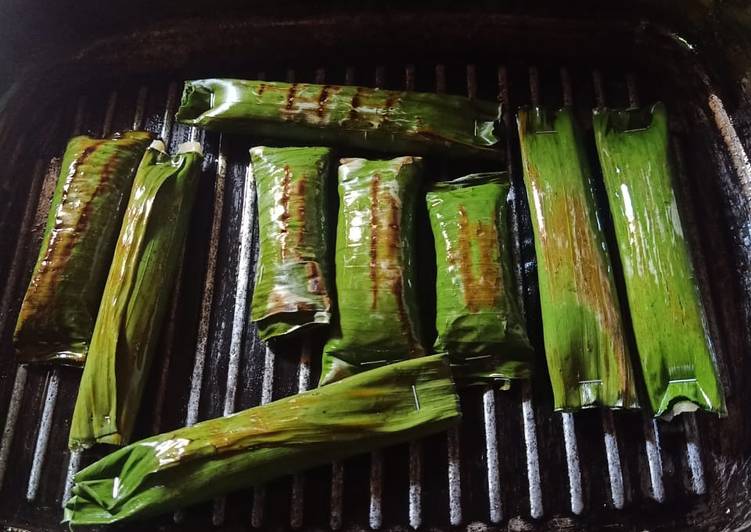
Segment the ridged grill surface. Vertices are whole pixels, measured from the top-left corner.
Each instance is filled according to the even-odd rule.
[[[513,112],[521,104],[573,105],[585,126],[591,125],[590,109],[597,104],[620,106],[664,99],[672,113],[675,149],[689,212],[700,213],[694,204],[701,193],[685,175],[703,170],[692,165],[697,155],[682,153],[687,134],[713,130],[705,115],[674,99],[631,72],[553,66],[468,64],[373,65],[244,72],[242,77],[318,83],[344,83],[460,94],[498,101],[508,135],[508,168],[512,181],[512,222],[517,279],[540,369],[533,383],[502,392],[489,389],[473,389],[462,394],[463,424],[453,431],[313,470],[154,520],[153,525],[202,529],[212,525],[239,528],[367,529],[465,526],[473,523],[524,531],[534,524],[560,529],[617,524],[625,529],[660,521],[668,505],[684,505],[687,510],[698,503],[716,473],[699,433],[722,430],[722,422],[688,414],[668,424],[637,413],[590,411],[563,415],[552,412],[543,355],[533,242],[521,173]],[[171,151],[188,139],[201,141],[205,154],[204,169],[183,261],[139,416],[137,438],[268,402],[309,388],[317,383],[323,335],[315,336],[296,345],[274,351],[260,341],[248,315],[258,244],[253,181],[248,176],[248,148],[265,140],[204,132],[173,123],[181,82],[150,81],[95,88],[61,105],[59,115],[50,117],[50,153],[24,153],[24,138],[12,150],[3,170],[17,176],[13,189],[15,229],[5,261],[0,314],[0,420],[4,420],[0,452],[0,522],[37,530],[58,526],[63,498],[70,492],[72,474],[103,454],[101,449],[71,455],[65,446],[80,373],[78,369],[17,367],[12,355],[11,338],[18,308],[37,253],[65,141],[76,132],[101,136],[120,129],[143,128],[162,136]],[[434,158],[428,167],[437,179],[489,168],[485,162],[474,166]],[[700,252],[699,280],[707,263]],[[690,219],[694,242],[701,238]],[[703,130],[692,130],[704,115]]]

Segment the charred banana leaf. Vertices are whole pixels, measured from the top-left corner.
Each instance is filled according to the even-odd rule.
[[[333,384],[238,413],[146,439],[112,453],[77,474],[71,497],[65,505],[65,520],[72,525],[98,525],[141,519],[189,505],[235,490],[262,484],[270,480],[317,465],[441,431],[460,420],[458,401],[447,362],[440,356],[429,356],[371,370]]]
[[[418,317],[415,271],[414,213],[421,181],[422,163],[421,158],[401,157],[391,160],[342,159],[338,172],[339,212],[337,230],[335,261],[339,331],[325,346],[322,365],[321,384],[326,384],[367,369],[424,354]]]
[[[181,123],[221,131],[238,132],[315,144],[337,144],[388,152],[421,154],[434,153],[464,156],[502,157],[494,131],[498,113],[498,103],[473,100],[464,97],[366,88],[362,87],[222,79],[207,79],[186,82],[176,119]]]
[[[556,111],[535,107],[520,110],[517,117],[525,179],[534,230],[545,349],[556,410],[574,410],[585,407],[602,406],[617,408],[630,408],[638,406],[633,373],[607,245],[595,203],[591,171],[570,108]]]
[[[455,376],[467,385],[492,381],[507,382],[511,379],[528,378],[531,372],[532,349],[522,321],[511,271],[510,254],[507,226],[507,199],[509,186],[506,174],[501,173],[471,174],[452,181],[434,185],[426,198],[436,251],[437,268],[436,287],[436,327],[439,332],[433,349],[449,354]]]
[[[41,249],[18,317],[14,340],[20,362],[52,362],[76,365],[84,364],[123,212],[138,164],[151,139],[148,132],[125,132],[106,139],[96,139],[85,136],[74,137],[68,142],[49,212]]]
[[[178,262],[181,257],[199,176],[202,158],[200,145],[191,142],[181,145],[177,154],[171,157],[165,153],[163,143],[156,141],[146,152],[138,169],[124,218],[104,292],[79,390],[71,426],[69,446],[74,449],[101,443],[120,445],[129,441],[168,302],[172,294]]]
[[[596,140],[625,277],[628,300],[642,369],[651,406],[655,415],[668,417],[699,408],[721,414],[725,413],[724,397],[714,363],[714,353],[695,280],[689,247],[685,238],[673,187],[674,174],[670,156],[666,109],[659,103],[650,108],[619,110],[596,110],[593,117]]]
[[[329,289],[329,239],[330,227],[327,210],[330,149],[317,147],[291,148],[256,147],[251,149],[251,158],[258,199],[259,237],[260,249],[252,302],[252,319],[257,323],[260,337],[264,339],[290,334],[316,324],[328,324],[330,320],[331,304]]]

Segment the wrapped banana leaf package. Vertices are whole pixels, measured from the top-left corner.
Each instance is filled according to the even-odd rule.
[[[497,102],[489,102],[457,96],[373,89],[363,87],[223,79],[206,79],[186,82],[176,119],[181,123],[219,131],[249,133],[303,143],[344,145],[387,152],[420,154],[433,153],[498,159],[504,156],[495,133],[498,110]]]
[[[597,406],[616,408],[632,408],[638,406],[631,361],[608,249],[595,203],[591,169],[570,109],[553,110],[534,107],[521,109],[517,117],[525,181],[533,225],[542,313],[544,344],[556,410],[569,410]]]
[[[76,474],[71,498],[65,503],[65,520],[72,525],[100,525],[147,518],[239,489],[257,485],[314,466],[445,430],[460,420],[459,404],[447,361],[438,354],[374,369],[329,385],[222,418],[207,421],[143,440],[118,450]]]
[[[150,133],[134,131],[117,134],[103,140],[82,136],[73,137],[67,145],[49,212],[40,252],[20,310],[14,336],[19,362],[49,362],[79,365],[85,361],[104,285],[111,260],[120,223],[138,164],[151,139]]]
[[[512,379],[529,378],[531,371],[532,349],[522,320],[511,270],[507,215],[508,177],[503,173],[470,174],[456,180],[435,184],[426,196],[427,206],[436,249],[437,270],[436,283],[436,326],[438,334],[434,347],[435,352],[448,352],[456,377],[466,384],[493,382],[507,383]]]
[[[400,157],[390,160],[342,159],[338,171],[339,210],[336,239],[335,260],[338,317],[338,329],[324,347],[320,384],[326,384],[361,371],[424,354],[418,315],[415,255],[415,208],[421,183],[422,159],[413,157]]]
[[[252,305],[252,319],[257,323],[260,337],[264,340],[297,332],[315,325],[328,324],[331,316],[329,237],[331,231],[327,208],[330,149],[317,147],[285,148],[253,147],[251,151],[251,160],[258,198],[259,242],[260,247]]]
[[[669,418],[681,412],[700,409],[725,414],[725,404],[714,361],[715,356],[695,279],[689,247],[685,237],[674,190],[674,168],[671,161],[666,108],[660,102],[651,107],[620,110],[595,109],[593,125],[626,283],[626,289],[639,357],[652,410],[658,416]]]
[[[69,446],[73,449],[104,443],[120,445],[129,441],[154,350],[157,344],[166,308],[172,295],[178,261],[181,257],[199,176],[202,157],[200,145],[193,142],[183,144],[174,156],[166,155],[162,141],[155,141],[146,152],[138,168],[105,287],[72,419]]]

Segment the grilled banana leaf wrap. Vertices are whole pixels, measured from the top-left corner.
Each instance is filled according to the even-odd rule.
[[[511,269],[507,216],[508,177],[505,173],[470,174],[455,180],[434,185],[425,197],[435,244],[437,266],[436,287],[436,320],[437,336],[434,346],[435,352],[448,352],[456,378],[466,385],[494,382],[508,384],[511,379],[527,378],[531,375],[532,350],[521,316]]]
[[[213,498],[232,491],[257,485],[307,468],[442,431],[460,420],[459,405],[447,360],[438,354],[374,369],[327,386],[282,399],[226,417],[211,420],[146,439],[118,450],[84,469],[76,475],[71,498],[65,503],[65,520],[72,525],[99,525],[142,519]]]
[[[116,134],[103,140],[79,135],[68,142],[49,212],[40,252],[18,316],[14,339],[19,361],[25,363],[56,363],[80,365],[85,361],[101,297],[124,210],[138,164],[151,139],[148,132],[133,131]]]
[[[200,172],[202,157],[200,145],[193,142],[182,144],[174,156],[166,155],[162,141],[155,141],[145,154],[138,169],[120,232],[97,318],[87,362],[84,369],[71,425],[69,445],[72,450],[100,443],[122,445],[129,441],[167,306],[173,294],[177,267],[181,258]]]
[[[716,371],[713,349],[694,273],[689,246],[685,237],[673,186],[675,177],[670,151],[666,109],[662,103],[650,107],[614,110],[600,109],[594,111],[593,122],[597,146],[625,277],[627,297],[641,366],[651,407],[655,415],[670,418],[679,413],[699,408],[725,415],[724,395]]]
[[[250,150],[253,174],[257,192],[260,248],[252,302],[252,320],[257,324],[260,338],[265,339],[291,334],[317,324],[328,324],[331,316],[329,236],[332,231],[328,218],[328,186],[331,149],[319,147],[303,147],[281,148],[255,147]]]
[[[556,110],[532,107],[521,109],[517,116],[525,183],[534,231],[545,350],[556,410],[571,411],[588,407],[634,408],[638,406],[633,371],[609,253],[595,201],[592,172],[571,109]]]
[[[334,144],[395,153],[455,155],[500,159],[504,153],[495,134],[498,112],[497,103],[456,96],[388,90],[349,86],[222,79],[186,81],[176,118],[180,123],[225,132],[236,132],[312,144]]]
[[[415,255],[415,208],[421,186],[422,160],[414,157],[400,157],[390,160],[342,159],[338,172],[339,211],[336,238],[335,261],[338,316],[338,329],[324,347],[320,385],[326,384],[365,370],[424,354],[418,315]]]

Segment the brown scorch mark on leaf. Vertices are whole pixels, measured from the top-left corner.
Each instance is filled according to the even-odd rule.
[[[386,99],[384,103],[384,107],[383,112],[382,121],[387,121],[396,101],[399,99],[399,93],[393,92],[389,92]]]
[[[71,250],[82,234],[76,231],[62,231],[63,220],[58,217],[48,244],[44,258],[37,273],[32,281],[35,285],[42,282],[41,279],[49,273],[51,276],[45,281],[51,289],[55,282],[56,274],[70,257]],[[66,181],[62,191],[62,196],[57,209],[57,213],[64,211],[73,181],[82,167],[104,141],[100,140],[92,143],[83,150],[68,170]],[[58,238],[63,241],[58,243]]]
[[[324,85],[321,90],[321,92],[319,96],[317,112],[318,115],[321,120],[324,116],[326,108],[326,104],[328,100],[329,91],[330,87],[329,85]]]
[[[286,263],[295,269],[296,275],[304,275],[306,290],[310,295],[326,295],[326,283],[319,265],[314,259],[316,251],[311,249],[312,244],[308,240],[310,228],[306,219],[307,202],[316,200],[307,198],[310,175],[302,171],[295,175],[289,165],[283,165],[283,178],[280,183],[281,193],[279,200],[280,211],[276,218],[281,263]],[[270,314],[284,312],[316,310],[316,306],[306,299],[306,295],[294,290],[273,290],[269,293],[266,311]],[[326,300],[326,309],[331,304]]]
[[[388,229],[385,236],[386,257],[389,261],[390,269],[388,273],[390,278],[390,288],[396,302],[400,323],[406,338],[410,355],[415,356],[420,354],[410,318],[404,303],[404,289],[402,275],[406,268],[404,258],[401,254],[401,209],[396,199],[389,194],[388,199],[389,212]]]
[[[279,217],[280,225],[280,251],[282,261],[286,260],[287,250],[287,241],[289,230],[289,210],[290,190],[291,171],[288,165],[284,165],[284,174],[282,184],[282,195],[280,203],[282,207],[282,211]]]
[[[75,226],[75,234],[82,234],[86,229],[88,225],[88,217],[92,208],[92,204],[96,197],[101,194],[103,190],[107,187],[112,176],[112,171],[115,164],[120,162],[120,155],[115,152],[107,161],[100,171],[100,178],[86,205],[82,210],[78,221]],[[73,243],[69,242],[71,247]]]
[[[297,89],[298,85],[294,82],[290,87],[288,91],[286,102],[286,110],[291,111],[294,105],[296,96]]]
[[[308,291],[313,294],[320,295],[325,295],[326,293],[325,283],[323,277],[319,264],[314,261],[305,262],[306,275],[308,282]]]
[[[359,108],[361,103],[360,100],[360,96],[361,88],[358,87],[355,92],[352,98],[351,104],[350,115],[350,120],[356,120],[358,117],[358,113],[357,108]]]
[[[374,174],[370,188],[371,201],[370,222],[370,262],[369,267],[371,283],[372,301],[371,306],[372,310],[377,308],[378,288],[378,238],[379,226],[378,222],[379,212],[380,174]]]
[[[262,96],[265,91],[267,86],[265,83],[261,83],[259,86],[258,91],[258,95],[259,97]]]
[[[574,288],[578,297],[589,310],[595,314],[607,337],[615,339],[612,346],[618,365],[617,371],[620,378],[622,388],[627,389],[631,386],[629,380],[628,355],[623,326],[616,304],[616,298],[611,281],[605,255],[603,251],[585,201],[564,191],[564,197],[542,206],[547,226],[558,231],[565,227],[566,238],[551,238],[547,231],[541,231],[542,249],[548,271],[556,271],[562,268],[571,269],[570,264],[577,265],[572,270],[574,278]],[[530,165],[528,171],[532,187],[543,191],[545,187],[537,167]]]
[[[106,189],[113,174],[113,167],[122,161],[118,153],[114,153],[107,160],[98,174],[100,177],[94,189],[90,194],[83,208],[78,211],[78,217],[73,227],[61,232],[63,222],[60,218],[56,219],[54,230],[48,243],[45,255],[36,274],[30,283],[36,288],[30,293],[35,295],[25,301],[22,309],[25,315],[33,315],[43,310],[42,305],[46,305],[46,299],[39,290],[44,287],[43,292],[48,295],[59,282],[58,278],[65,265],[71,257],[74,247],[85,233],[88,226],[93,203],[98,196]],[[85,166],[105,140],[99,140],[91,143],[77,157],[69,170],[58,209],[58,213],[62,211],[67,203],[70,190],[74,178]],[[79,182],[76,187],[79,201],[89,183]],[[122,138],[119,142],[126,146],[136,143]]]
[[[501,273],[499,254],[499,242],[497,230],[495,223],[479,222],[475,223],[475,234],[479,257],[479,277],[476,281],[476,285],[472,288],[474,304],[478,308],[489,308],[493,307],[502,290]]]
[[[307,234],[307,228],[305,216],[306,210],[306,195],[307,175],[301,175],[300,178],[295,185],[294,195],[292,199],[296,205],[294,212],[296,216],[297,244],[297,256],[304,245]]]
[[[310,301],[302,300],[290,293],[275,291],[271,291],[268,296],[267,303],[266,313],[270,315],[281,313],[296,312],[312,312],[317,310],[317,306]]]
[[[405,334],[410,355],[415,355],[416,349],[415,350],[416,343],[412,331],[411,322],[405,308],[403,296],[403,285],[401,275],[396,275],[391,285],[391,290],[394,296],[397,305],[397,309],[399,317],[399,322]]]
[[[475,312],[480,309],[493,307],[502,288],[498,256],[498,234],[494,223],[480,222],[470,223],[465,209],[462,205],[459,209],[459,228],[458,257],[452,254],[448,257],[454,264],[461,276],[465,301],[470,312]],[[477,265],[472,255],[472,242],[477,248],[478,252]],[[476,278],[473,271],[476,265],[478,275]]]
[[[469,238],[469,220],[464,206],[461,206],[458,211],[459,240],[458,245],[458,257],[454,256],[454,259],[458,261],[457,267],[460,273],[464,290],[466,303],[470,311],[475,311],[474,302],[472,298],[471,289],[474,286],[471,259],[471,252]]]
[[[476,232],[480,258],[480,287],[476,291],[481,300],[477,303],[482,307],[490,307],[495,305],[496,300],[501,294],[503,290],[500,262],[504,258],[500,257],[499,237],[495,223],[486,223],[478,222]],[[492,213],[490,219],[494,218],[495,213]]]

